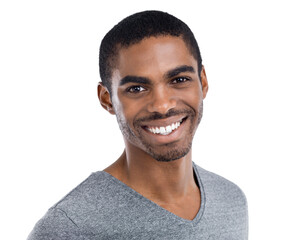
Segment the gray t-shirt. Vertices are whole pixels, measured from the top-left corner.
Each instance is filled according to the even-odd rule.
[[[244,194],[236,185],[221,177],[205,170],[193,163],[194,174],[201,192],[201,206],[194,220],[186,220],[170,212],[144,197],[111,175],[103,171],[93,173],[47,212],[43,218],[36,225],[27,240],[56,240],[65,239],[82,240],[121,239],[175,239],[196,240],[200,239],[211,240],[248,240],[248,227],[247,204]]]

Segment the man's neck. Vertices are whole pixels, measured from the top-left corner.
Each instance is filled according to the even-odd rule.
[[[154,159],[145,152],[141,152],[136,155],[126,149],[120,158],[113,164],[104,170],[112,175],[139,193],[151,200],[156,202],[170,204],[177,202],[179,199],[183,199],[197,190],[198,191],[194,178],[191,156],[191,150],[185,157],[169,162],[160,162]]]

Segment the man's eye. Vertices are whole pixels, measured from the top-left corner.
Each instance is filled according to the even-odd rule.
[[[140,86],[131,86],[133,87],[129,87],[126,91],[130,93],[134,93],[141,92],[146,90],[144,87]]]
[[[190,79],[186,77],[178,77],[174,79],[173,79],[171,83],[176,84],[177,83],[181,83],[189,81]]]

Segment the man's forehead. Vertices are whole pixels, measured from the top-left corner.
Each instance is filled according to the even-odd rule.
[[[117,48],[117,54],[136,54],[143,53],[139,51],[141,50],[145,51],[152,50],[153,50],[158,47],[166,46],[171,47],[171,45],[180,45],[187,50],[188,50],[188,48],[182,37],[178,36],[164,35],[160,36],[155,36],[147,37],[139,41],[128,46],[124,46],[118,45]]]
[[[113,70],[119,70],[121,72],[139,72],[139,71],[143,72],[151,69],[155,70],[160,69],[160,70],[164,69],[166,71],[175,67],[183,65],[190,65],[192,63],[197,65],[197,62],[187,47],[186,44],[181,37],[165,36],[160,36],[158,37],[152,37],[144,39],[140,42],[132,45],[128,47],[123,47],[118,50],[117,60]]]

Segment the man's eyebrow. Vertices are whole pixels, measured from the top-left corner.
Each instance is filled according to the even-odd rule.
[[[171,78],[181,73],[186,72],[195,73],[195,69],[191,66],[186,65],[182,65],[182,66],[177,67],[169,71],[164,75],[166,79],[167,78]]]
[[[126,76],[120,80],[120,84],[119,85],[121,86],[126,84],[129,83],[146,84],[150,84],[151,82],[148,78],[135,76],[128,76],[130,75]]]

